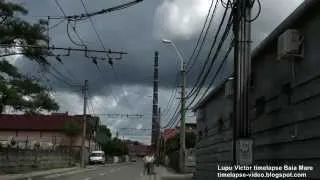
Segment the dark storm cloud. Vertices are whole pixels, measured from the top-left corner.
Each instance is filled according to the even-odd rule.
[[[109,65],[105,62],[99,62],[100,71],[96,68],[91,59],[86,58],[83,54],[78,53],[69,57],[64,58],[64,66],[69,69],[80,81],[87,79],[92,82],[101,76],[100,83],[95,83],[94,93],[99,93],[102,88],[114,85],[126,84],[129,85],[139,84],[147,86],[152,86],[154,51],[159,51],[159,59],[160,87],[171,88],[177,86],[174,81],[179,67],[178,62],[178,57],[173,48],[165,44],[162,44],[160,39],[153,36],[154,20],[154,13],[160,2],[150,1],[145,1],[132,7],[105,15],[96,16],[92,18],[100,35],[105,47],[115,50],[123,50],[128,52],[121,61],[114,61],[114,66],[119,78],[115,78],[113,71]],[[22,1],[30,11],[27,19],[38,19],[35,17],[51,15],[54,16],[61,15],[54,1],[49,0],[40,2],[30,1]],[[87,42],[90,49],[102,49],[93,30],[90,25],[89,21],[78,23],[77,29],[83,40]],[[264,20],[255,22],[254,26],[260,33],[254,33],[254,39],[260,40],[271,30],[267,24],[272,24],[278,17],[265,15],[261,17]],[[69,46],[71,45],[66,36],[66,22],[50,32],[51,36],[51,42],[57,46]],[[187,61],[196,43],[197,35],[187,40],[176,40],[175,42]],[[68,15],[73,14],[78,14],[84,12],[80,2],[70,1],[60,1],[65,11]],[[102,1],[88,1],[87,7],[90,12],[101,9],[103,7],[107,8],[120,3],[117,1],[106,2]],[[197,63],[196,70],[200,69],[201,65],[206,58],[207,48],[204,48]],[[262,3],[264,7],[262,15],[275,10],[269,10],[270,7],[275,8],[271,2],[263,1]],[[192,86],[196,76],[191,76],[188,82],[188,86]],[[276,14],[281,15],[283,13],[277,9]],[[62,89],[66,85],[61,85],[57,87]],[[216,25],[221,18],[216,18]],[[280,3],[280,5],[285,5],[285,3]],[[208,37],[212,37],[213,33]],[[224,46],[224,50],[228,46]]]
[[[163,112],[162,122],[163,126],[169,121],[178,102],[179,90],[174,98],[174,105],[168,106],[168,101],[172,93],[172,89],[176,87],[175,81],[176,75],[179,70],[179,59],[173,48],[168,45],[161,43],[161,38],[172,38],[186,60],[190,57],[198,36],[195,30],[199,33],[201,28],[200,21],[204,19],[204,15],[200,16],[195,28],[196,17],[200,12],[192,14],[192,10],[201,8],[195,8],[199,0],[176,0],[172,1],[166,0],[161,1],[145,0],[141,3],[123,10],[104,15],[96,16],[92,18],[106,48],[116,51],[125,51],[129,53],[120,61],[114,61],[114,67],[118,77],[116,78],[112,69],[108,63],[99,61],[99,69],[93,64],[91,59],[84,57],[84,53],[74,53],[69,57],[62,57],[63,65],[59,64],[53,57],[50,62],[65,76],[74,84],[81,84],[85,79],[89,80],[89,90],[95,113],[142,113],[147,116],[139,120],[125,119],[114,119],[100,116],[101,120],[114,130],[125,127],[135,127],[140,124],[144,128],[151,128],[151,120],[152,98],[146,96],[152,95],[154,51],[159,51],[159,106],[165,109],[169,109],[169,113]],[[263,6],[261,15],[258,20],[253,23],[252,38],[254,47],[272,31],[302,0],[261,0]],[[62,111],[68,111],[76,113],[82,113],[82,94],[64,83],[48,74],[49,80],[48,84],[59,93],[56,98],[61,106]],[[53,0],[32,1],[28,0],[20,1],[30,11],[26,19],[34,21],[42,16],[62,16]],[[209,44],[211,43],[221,17],[221,11],[216,16],[212,26],[215,30],[209,33],[205,47],[201,53],[196,64],[187,82],[189,88],[194,84],[198,74],[207,56]],[[100,44],[88,20],[77,23],[76,28],[80,36],[88,45],[88,49],[102,49]],[[66,21],[50,31],[51,45],[66,47],[73,46],[66,35]],[[130,1],[123,0],[119,1],[86,0],[89,12]],[[84,13],[80,0],[74,1],[59,0],[67,15]],[[33,62],[23,60],[16,64],[25,72],[37,72],[38,68]],[[232,67],[232,53],[217,79],[216,84],[232,71]],[[209,76],[209,81],[222,60],[224,54],[227,50],[229,44],[225,43],[215,63]],[[155,16],[158,6],[167,2],[167,8],[173,8],[163,12],[161,21],[155,25]],[[181,22],[186,14],[191,14],[192,23],[185,25]],[[165,32],[161,34],[168,37],[156,36],[153,32],[162,28],[172,33]],[[135,135],[142,135],[138,139],[146,138],[145,132],[135,132]],[[54,24],[59,21],[50,20],[50,25]],[[71,36],[78,41],[73,31]],[[178,28],[172,28],[168,26],[178,26]],[[57,50],[57,54],[65,53]],[[125,136],[133,136],[131,132]],[[77,78],[74,80],[71,74]],[[190,36],[184,38],[186,34]],[[91,54],[99,56],[101,54]],[[195,31],[191,33],[187,31]]]

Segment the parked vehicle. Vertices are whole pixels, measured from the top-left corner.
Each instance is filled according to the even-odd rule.
[[[105,164],[106,160],[105,153],[102,151],[92,151],[89,157],[89,164]]]
[[[136,162],[138,160],[134,157],[132,157],[131,160],[131,162]]]

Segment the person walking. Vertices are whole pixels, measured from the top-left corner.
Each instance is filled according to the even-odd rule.
[[[150,152],[143,158],[144,162],[144,175],[147,171],[147,174],[151,174],[152,170],[153,157],[151,152]]]
[[[148,153],[145,157],[144,155],[143,161],[144,165],[143,163],[144,167],[143,174],[147,174],[145,173],[149,170],[147,169],[148,167]]]

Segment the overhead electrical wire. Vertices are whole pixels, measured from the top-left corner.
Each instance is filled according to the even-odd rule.
[[[179,104],[178,107],[177,105],[173,115],[171,117],[167,124],[162,128],[166,128],[170,126],[171,123],[172,125],[172,123],[175,119],[176,116],[180,114],[178,114],[179,108]]]
[[[61,78],[52,72],[50,71],[48,71],[48,73],[58,80],[71,87],[78,87],[78,85],[75,85],[67,81],[62,78]]]
[[[74,45],[81,46],[81,47],[85,46],[84,42],[83,41],[80,37],[75,28],[75,24],[73,27],[74,28],[72,28],[79,40],[80,40],[81,44],[80,44],[73,40],[70,34],[70,29],[69,31],[70,22],[71,22],[68,18],[67,27],[67,35],[69,39]],[[59,10],[60,10],[64,17],[68,17],[67,16],[62,6],[59,2],[58,0],[54,0]]]
[[[98,41],[103,49],[106,50],[106,48],[103,42],[101,37],[96,28],[95,24],[92,19],[91,16],[88,16],[89,21],[95,33],[98,40]],[[112,58],[107,54],[107,55],[109,59],[109,63],[111,66],[115,77],[117,82],[119,82],[119,79],[117,73],[112,64],[114,63],[110,62]],[[129,107],[129,108],[133,109],[133,107],[127,98],[125,94],[125,92],[121,83],[121,89],[124,95],[124,99],[127,104]],[[84,2],[84,0],[81,0],[81,3],[86,13],[89,14],[88,11],[88,10]]]
[[[63,19],[61,20],[55,24],[48,28],[48,30],[51,30],[57,27],[64,22],[66,21]]]
[[[252,22],[256,20],[257,20],[261,13],[262,8],[260,0],[254,0],[252,4],[253,5],[256,1],[258,4],[258,11],[255,17],[249,20],[246,21]]]
[[[64,79],[69,80],[67,81],[72,82],[72,80],[70,79],[58,70],[53,66],[52,65],[50,66],[53,71],[57,74],[59,75]]]
[[[59,9],[62,13],[64,17],[68,17],[67,16],[64,10],[58,0],[54,0]]]
[[[101,48],[102,46],[105,51],[106,49],[103,42],[101,37],[97,30],[95,25],[91,17],[88,18],[91,25],[94,31],[101,46]],[[88,10],[84,2],[84,0],[81,0],[81,3],[86,13],[89,14],[88,11]]]
[[[208,33],[211,26],[211,24],[217,8],[218,6],[219,0],[216,0],[216,2],[213,10],[212,10],[214,2],[213,0],[212,1],[210,5],[209,10],[206,17],[200,34],[191,56],[190,57],[187,63],[187,68],[188,66],[187,72],[188,74],[196,62],[200,53],[201,49],[202,49],[206,38]],[[177,109],[172,118],[171,119],[167,125],[168,126],[171,122],[177,112]],[[177,108],[178,110],[179,105],[178,103]],[[208,26],[207,23],[209,19],[209,21]],[[209,18],[209,17],[210,15],[210,21]],[[198,49],[200,50],[197,51],[197,49]],[[211,13],[211,17],[210,14],[210,12]],[[203,35],[204,32],[204,37]],[[200,43],[200,48],[199,46]],[[178,81],[178,76],[177,79]],[[197,52],[196,54],[196,50]],[[179,75],[178,73],[177,75]]]
[[[206,39],[208,33],[211,26],[212,21],[218,6],[219,0],[216,0],[216,2],[213,11],[212,8],[214,3],[213,3],[214,1],[212,0],[210,7],[208,12],[204,23],[200,34],[197,41],[196,45],[187,63],[187,73],[189,73],[192,68],[195,64],[202,49]],[[200,41],[201,41],[200,47],[198,48]],[[210,21],[207,26],[207,24],[208,20]],[[210,20],[209,20],[210,13],[211,13]],[[196,50],[197,52],[197,54],[196,55]],[[198,49],[199,49],[198,52],[197,49]],[[189,64],[192,63],[191,65]],[[202,34],[204,33],[204,35]],[[211,12],[212,11],[212,14]],[[203,38],[202,36],[203,35]]]
[[[230,45],[227,51],[227,52],[224,57],[222,61],[219,65],[218,68],[215,73],[211,80],[209,85],[208,85],[206,90],[204,92],[199,101],[202,101],[207,94],[214,83],[215,81],[216,83],[216,77],[217,79],[218,75],[222,68],[225,64],[226,61],[227,63],[227,58],[228,58],[233,46],[233,43],[230,43]]]
[[[170,97],[166,106],[164,106],[168,108],[167,109],[163,114],[162,117],[165,118],[168,114],[170,111],[170,110],[172,107],[174,100],[175,96],[176,98],[177,91],[177,87],[174,88],[173,88],[171,92]],[[175,79],[175,85],[178,86],[179,81],[178,80],[179,76],[179,72],[178,72]]]
[[[78,15],[66,16],[66,15],[63,17],[57,17],[54,19],[63,19],[61,18],[68,19],[74,21],[78,21],[85,20],[93,16],[104,14],[118,10],[121,10],[132,6],[143,1],[144,0],[136,0],[134,1],[133,1],[120,5],[106,9],[102,9],[102,10],[91,13],[89,13]],[[60,6],[61,8],[61,5]]]
[[[208,63],[210,57],[215,44],[216,44],[216,42],[218,35],[219,34],[221,29],[224,22],[224,21],[228,8],[225,8],[225,13],[224,11],[223,17],[219,26],[218,31],[216,34],[215,39],[213,42],[205,64],[203,68],[205,68]],[[197,88],[197,91],[194,91],[195,86],[191,92],[193,91],[198,95],[198,94],[200,91],[203,84],[207,78],[208,74],[209,74],[213,64],[214,60],[215,62],[215,57],[212,61],[211,65],[208,70],[210,71],[206,73],[204,78],[202,80],[200,84],[201,85],[200,88]],[[175,123],[176,122],[174,122],[177,115],[177,112],[178,108],[177,108],[174,114],[167,125],[165,126],[169,126]],[[218,47],[216,54],[219,52],[222,45],[221,43],[221,46]],[[223,37],[220,42],[221,42],[223,42],[226,32],[225,32],[223,36]],[[231,21],[231,14],[229,18],[228,25]],[[201,77],[204,72],[203,72],[199,74],[201,75],[199,76],[197,76],[201,78]],[[227,26],[226,29],[226,30],[228,34],[229,30]],[[190,96],[191,95],[189,92],[189,95],[187,95],[187,97]],[[230,0],[228,2],[229,4]],[[193,98],[196,99],[196,98],[197,97]],[[177,118],[176,121],[178,120]],[[202,70],[204,71],[204,69]],[[199,80],[200,82],[200,79]]]
[[[201,89],[201,85],[203,81],[203,80],[207,80],[203,78],[201,82],[201,77],[202,77],[206,69],[210,70],[211,69],[213,64],[213,60],[212,59],[211,64],[208,68],[208,62],[209,64],[211,54],[216,44],[217,38],[218,40],[218,34],[219,36],[222,27],[224,23],[225,18],[227,14],[228,10],[229,9],[225,8],[222,19],[219,25],[218,29],[216,33],[213,41],[211,45],[211,47],[204,64],[202,67],[201,71],[196,80],[194,85],[191,90],[186,96],[188,98],[189,98],[199,91],[200,87]]]
[[[225,31],[221,39],[220,44],[219,44],[215,54],[213,58],[212,57],[211,65],[210,63],[209,68],[203,78],[198,89],[195,93],[195,95],[191,101],[187,106],[189,108],[196,99],[201,90],[203,85],[204,85],[206,80],[208,77],[210,73],[214,63],[216,60],[218,56],[219,51],[220,51],[223,44],[223,43],[227,37],[231,29],[233,15],[230,15],[227,26],[226,27]]]

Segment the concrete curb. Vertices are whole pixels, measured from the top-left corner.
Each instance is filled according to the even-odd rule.
[[[184,179],[182,180],[188,179],[192,179],[193,174],[192,173],[190,174],[191,173],[185,174],[180,174],[171,172],[165,167],[160,167],[160,169],[156,172],[159,177],[159,179],[164,180],[169,179],[167,180],[176,179]]]
[[[0,179],[3,180],[16,180],[28,178],[37,177],[39,177],[54,174],[67,172],[72,171],[79,169],[79,167],[71,167],[73,168],[53,169],[45,171],[32,172],[24,174],[12,174],[0,176]]]
[[[62,176],[67,173],[68,174],[79,173],[87,171],[94,170],[95,168],[96,167],[111,166],[128,165],[133,163],[129,162],[127,163],[112,163],[99,166],[87,166],[86,169],[83,169],[79,167],[63,168],[47,170],[48,171],[37,171],[24,174],[16,174],[0,175],[0,180],[23,180],[29,178],[35,178],[52,175],[59,174]]]

